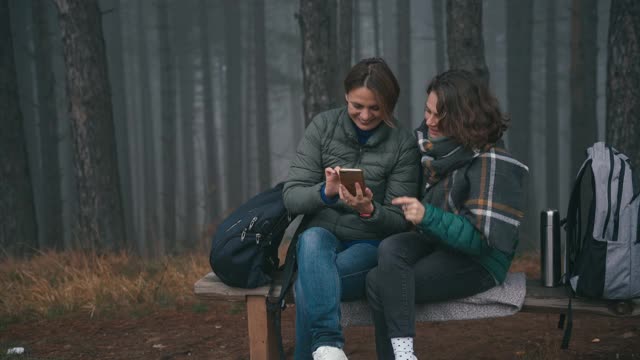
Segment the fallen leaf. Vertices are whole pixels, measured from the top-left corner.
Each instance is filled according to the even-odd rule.
[[[593,343],[599,343],[601,340],[599,338],[595,338],[590,341]]]
[[[165,345],[161,344],[155,344],[151,347],[158,349],[162,349],[166,347]]]
[[[526,354],[525,351],[517,351],[515,354],[518,356],[524,356]]]
[[[222,328],[222,325],[215,325],[215,328],[218,329]]]

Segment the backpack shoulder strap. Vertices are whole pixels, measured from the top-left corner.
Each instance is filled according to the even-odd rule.
[[[575,255],[579,249],[582,237],[581,230],[581,219],[582,215],[581,210],[581,192],[582,182],[586,169],[590,168],[592,161],[589,157],[582,165],[574,181],[569,200],[564,228],[566,232],[567,255],[568,265],[567,270],[569,273],[573,270],[571,266],[575,260]],[[564,276],[568,276],[570,274],[564,274]]]
[[[296,252],[298,236],[306,228],[306,220],[310,217],[304,218],[304,215],[297,215],[301,220],[296,219],[291,223],[295,223],[297,227],[290,241],[284,263],[281,268],[282,283],[280,293],[277,299],[272,301],[267,298],[267,310],[273,313],[274,325],[278,343],[278,347],[280,359],[282,360],[286,359],[283,345],[281,329],[281,311],[286,308],[286,297],[292,287],[295,273],[297,266]]]

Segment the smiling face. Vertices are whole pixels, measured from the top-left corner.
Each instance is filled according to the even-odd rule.
[[[382,112],[375,95],[372,91],[365,87],[358,87],[348,92],[345,96],[345,98],[348,104],[348,115],[358,128],[365,131],[375,129],[383,120]]]
[[[425,107],[425,111],[424,116],[426,124],[429,129],[429,138],[436,138],[444,136],[438,129],[438,124],[440,120],[439,115],[437,112],[437,108],[438,98],[435,91],[431,91],[428,96],[427,101]]]

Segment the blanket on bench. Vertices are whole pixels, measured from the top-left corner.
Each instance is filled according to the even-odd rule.
[[[443,302],[416,305],[416,321],[436,321],[476,319],[508,316],[520,311],[525,300],[526,290],[526,278],[524,273],[509,273],[504,283],[486,291],[470,297]],[[343,326],[372,325],[371,314],[365,299],[351,302],[342,302],[341,307],[342,318],[341,322]]]

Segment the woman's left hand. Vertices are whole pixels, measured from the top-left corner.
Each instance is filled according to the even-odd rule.
[[[364,189],[364,193],[358,183],[355,184],[356,190],[356,195],[354,196],[350,193],[344,185],[340,184],[339,190],[339,194],[340,198],[343,202],[357,211],[361,214],[369,214],[373,213],[374,209],[373,202],[373,193],[368,187]]]
[[[422,220],[425,214],[425,208],[423,204],[417,199],[412,197],[400,197],[392,199],[392,205],[401,205],[406,221],[407,220],[415,225],[419,224]]]

